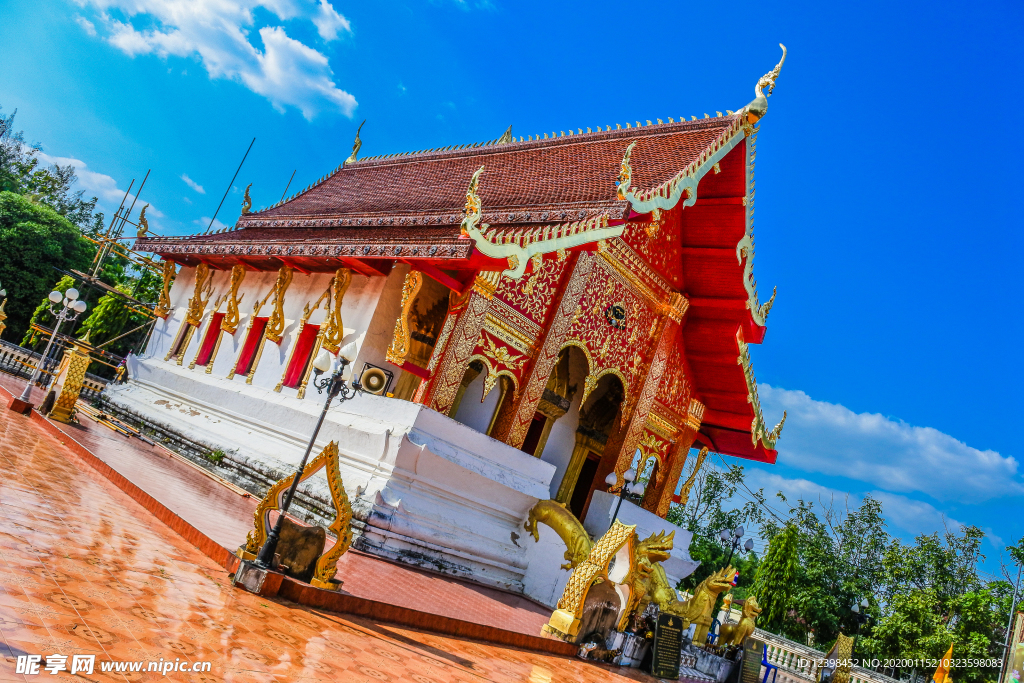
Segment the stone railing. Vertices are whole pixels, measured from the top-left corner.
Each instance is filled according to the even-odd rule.
[[[819,664],[827,657],[824,653],[807,646],[757,628],[753,637],[763,642],[767,651],[767,660],[778,668],[777,683],[803,683],[817,681]],[[861,667],[853,667],[850,678],[850,683],[900,683],[897,680]]]
[[[0,340],[0,371],[20,377],[28,378],[40,360],[41,354],[10,343]],[[84,399],[90,401],[97,399],[106,387],[108,381],[92,374],[87,372],[80,396]],[[51,371],[56,369],[56,360],[52,359],[48,364]]]

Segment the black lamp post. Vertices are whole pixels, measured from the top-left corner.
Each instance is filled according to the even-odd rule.
[[[313,362],[314,384],[320,394],[327,388],[327,397],[317,423],[279,513],[278,519],[260,550],[254,564],[265,571],[273,569],[274,560],[284,519],[291,503],[305,468],[307,460],[331,402],[340,395],[340,401],[351,399],[360,388],[358,382],[353,382],[351,390],[345,383],[351,378],[351,364],[355,354],[355,344],[349,344],[341,349],[338,358],[333,357],[324,349]],[[331,370],[330,376],[320,379],[321,375]]]
[[[862,625],[867,621],[867,617],[866,610],[869,606],[869,600],[865,597],[859,603],[855,603],[851,606],[851,610],[854,614],[857,622],[857,629],[855,635],[851,656],[855,656],[857,642],[859,638]]]
[[[637,495],[642,493],[644,489],[643,483],[635,482],[637,472],[631,468],[622,474],[624,482],[619,492],[619,498],[610,524],[614,524],[623,499],[626,494]],[[610,487],[614,486],[618,480],[617,474],[613,471],[606,476],[605,483]]]
[[[731,531],[727,529],[722,530],[720,534],[720,538],[723,544],[730,544],[730,549],[728,558],[725,564],[726,567],[730,566],[731,560],[735,551],[740,547],[740,542],[745,531],[742,525],[739,525]],[[743,547],[748,553],[753,550],[754,543],[752,538],[748,538]]]

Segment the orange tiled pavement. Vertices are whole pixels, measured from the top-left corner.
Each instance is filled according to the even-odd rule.
[[[257,501],[225,486],[158,446],[150,446],[137,439],[124,437],[80,414],[81,425],[55,424],[99,459],[217,544],[231,551],[239,546],[252,526],[252,520]],[[350,551],[338,563],[339,578],[344,580],[342,593],[511,631],[536,636],[550,615],[550,611],[521,596],[380,559],[368,554]],[[0,373],[0,388],[18,395],[25,382]],[[43,392],[33,389],[33,399],[42,401]]]
[[[435,635],[355,617],[342,616],[256,596],[230,588],[225,572],[27,419],[0,409],[0,676],[0,680],[39,680],[15,674],[14,658],[20,654],[95,654],[98,660],[155,660],[161,658],[212,662],[209,674],[168,674],[176,680],[217,681],[393,681],[397,683],[527,682],[654,680],[630,670],[597,667],[571,659]],[[104,674],[97,671],[88,680],[157,680],[157,674]],[[76,677],[40,673],[41,680],[84,680]]]

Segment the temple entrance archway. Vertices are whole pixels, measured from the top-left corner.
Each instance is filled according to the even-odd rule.
[[[567,505],[577,518],[584,519],[593,490],[601,484],[606,471],[615,465],[604,461],[604,449],[617,424],[624,393],[622,383],[616,375],[609,373],[602,376],[584,403],[583,388],[592,369],[585,353],[578,347],[571,345],[563,349],[550,378],[535,419],[535,426],[541,417],[547,420],[540,445],[535,453],[558,468],[552,482],[551,497]],[[528,434],[524,449],[531,444]]]

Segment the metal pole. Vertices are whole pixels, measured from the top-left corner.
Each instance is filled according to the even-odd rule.
[[[233,177],[228,186],[221,201],[213,215],[207,229],[206,233],[208,234],[226,198],[245,160],[255,141],[255,136],[249,146]]]
[[[41,358],[39,365],[36,366],[19,399],[24,402],[29,402],[30,398],[31,386],[36,380],[40,372],[40,366],[48,354],[62,322],[66,319],[65,314],[70,308],[64,305],[56,317],[56,324]]]
[[[309,441],[304,455],[295,474],[283,504],[279,510],[279,516],[257,556],[255,564],[262,569],[268,570],[273,569],[274,559],[285,517],[298,486],[315,441],[331,403],[338,394],[343,384],[341,376],[348,362],[342,362],[331,378],[327,397],[313,433]]]
[[[283,192],[281,200],[283,202],[288,189],[289,189],[291,183],[294,178],[294,176],[297,171],[297,169],[295,169],[292,173],[284,192]]]
[[[1017,600],[1021,579],[1021,572],[1024,566],[1018,565],[1018,577],[1014,589],[1014,593],[1009,610],[1010,614],[1003,649],[1003,658],[1001,663],[999,677],[995,683],[1002,683],[1003,676],[1008,659],[1009,640],[1010,640],[1015,613],[1015,607]]]
[[[625,494],[627,484],[628,483],[624,482],[620,491],[619,497],[611,523],[613,525],[617,518],[617,515],[621,506],[621,504]]]

